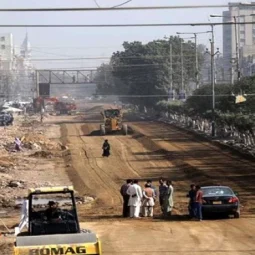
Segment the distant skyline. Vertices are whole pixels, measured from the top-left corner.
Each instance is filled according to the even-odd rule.
[[[126,28],[19,28],[0,28],[0,33],[12,33],[14,37],[14,42],[18,47],[22,42],[27,31],[32,50],[32,59],[50,58],[89,57],[110,57],[113,51],[122,50],[122,43],[125,41],[141,41],[145,43],[152,40],[163,39],[165,36],[176,35],[176,32],[192,32],[207,31],[211,27],[156,27],[132,28],[128,27]],[[61,12],[49,13],[45,12],[35,13],[1,13],[2,24],[95,24],[148,23],[179,23],[208,22],[221,21],[221,19],[210,19],[210,14],[222,14],[223,9],[221,8],[209,9],[153,10],[144,11],[98,12]],[[75,2],[70,0],[46,0],[42,1],[32,0],[28,0],[25,2],[18,0],[1,0],[1,8],[21,8],[60,7],[96,7],[94,0],[76,0]],[[166,0],[133,0],[125,6],[129,6],[185,5],[228,4],[230,1],[223,0],[180,0],[174,2]],[[47,61],[33,62],[36,68],[68,68],[95,67],[108,60],[72,60],[70,61]],[[222,49],[222,28],[218,26],[215,30],[215,47]],[[123,0],[96,0],[101,7],[107,7],[116,5],[125,1]],[[209,40],[210,34],[203,34],[198,37],[198,42],[209,47]],[[241,2],[239,1],[232,1],[230,2]]]

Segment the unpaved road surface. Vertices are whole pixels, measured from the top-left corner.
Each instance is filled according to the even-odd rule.
[[[72,165],[69,175],[77,190],[82,194],[94,195],[98,198],[97,203],[90,208],[80,208],[80,219],[85,221],[84,225],[98,233],[102,241],[104,254],[126,254],[130,255],[153,254],[255,254],[254,201],[254,176],[255,164],[216,147],[207,142],[203,142],[190,135],[171,126],[160,122],[138,121],[129,123],[135,132],[128,136],[117,135],[99,136],[98,132],[100,121],[97,107],[86,113],[84,123],[67,123],[62,125],[62,134],[71,151],[70,161]],[[175,206],[173,218],[167,222],[160,219],[160,212],[157,205],[155,219],[125,220],[121,218],[121,198],[119,192],[120,187],[127,178],[139,178],[141,186],[148,177],[156,182],[161,175],[174,181],[175,193]],[[242,204],[242,219],[209,219],[202,222],[195,222],[187,220],[184,215],[187,214],[187,200],[185,196],[191,182],[203,185],[218,184],[231,186],[235,191],[239,192]],[[108,139],[112,147],[111,156],[103,159],[101,148],[104,139]]]
[[[79,194],[93,196],[97,198],[95,203],[89,207],[81,205],[78,208],[82,227],[91,229],[98,234],[102,242],[104,255],[146,255],[172,254],[189,255],[211,254],[222,255],[246,255],[255,254],[254,183],[255,163],[248,161],[216,147],[207,142],[203,142],[179,129],[163,123],[147,121],[134,121],[129,123],[134,132],[127,136],[117,135],[99,136],[100,114],[100,107],[92,106],[85,114],[85,118],[79,117],[57,117],[55,121],[61,125],[62,140],[69,148],[71,153],[65,159],[70,180]],[[168,221],[163,221],[160,217],[160,211],[157,203],[154,219],[129,220],[121,218],[122,200],[119,193],[120,187],[128,177],[139,179],[142,186],[147,178],[153,179],[156,186],[160,176],[168,178],[174,181],[175,195],[174,193],[175,206],[172,218]],[[218,184],[231,186],[235,191],[239,192],[242,205],[241,219],[207,219],[201,222],[189,221],[185,216],[187,212],[187,201],[186,194],[192,182],[203,185]],[[111,145],[111,156],[103,159],[101,147],[104,139],[108,139]],[[8,255],[3,250],[0,245],[0,254]]]

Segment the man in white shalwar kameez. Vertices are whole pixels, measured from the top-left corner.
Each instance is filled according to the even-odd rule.
[[[168,188],[166,193],[165,194],[163,201],[163,215],[166,219],[169,216],[171,216],[173,207],[174,205],[173,197],[174,189],[171,181],[167,181],[166,184]]]
[[[139,218],[140,211],[142,198],[143,196],[141,187],[138,184],[138,180],[134,180],[133,184],[129,187],[126,193],[130,196],[128,205],[130,206],[130,218]]]

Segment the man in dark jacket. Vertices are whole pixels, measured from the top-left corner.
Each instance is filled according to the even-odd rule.
[[[62,210],[58,208],[58,206],[56,202],[54,201],[49,201],[48,206],[48,207],[45,212],[45,214],[47,218],[48,221],[57,220],[61,220],[62,212]]]
[[[110,143],[109,145],[108,140],[104,140],[106,141],[104,142],[102,147],[103,151],[103,155],[101,156],[105,157],[109,157],[110,153]]]
[[[129,200],[129,195],[126,193],[128,189],[132,183],[132,180],[128,179],[125,184],[123,184],[120,190],[120,192],[123,198],[123,217],[129,217],[130,211],[128,204]]]
[[[196,216],[196,191],[197,193],[196,189],[195,184],[191,184],[190,186],[190,190],[188,194],[187,195],[188,199],[189,197],[189,204],[188,206],[190,218],[195,218]]]

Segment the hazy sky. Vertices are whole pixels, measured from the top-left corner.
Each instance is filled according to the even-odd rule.
[[[165,36],[174,35],[178,32],[193,32],[206,31],[210,29],[209,27],[148,27],[144,28],[135,27],[131,28],[27,28],[0,28],[0,33],[13,33],[16,45],[21,44],[27,30],[32,47],[33,58],[43,58],[84,57],[92,57],[99,56],[106,57],[110,56],[113,51],[120,50],[123,41],[138,41],[147,42],[154,39],[159,39]],[[135,11],[89,12],[25,13],[1,13],[1,24],[99,24],[144,23],[168,23],[209,22],[209,18],[210,14],[221,14],[223,9],[218,8],[214,9],[201,9],[161,10]],[[24,1],[18,0],[1,0],[0,8],[63,7],[96,7],[94,0],[28,0]],[[128,6],[169,5],[184,5],[227,4],[228,0],[146,0],[133,0]],[[80,61],[50,62],[34,62],[36,67],[40,68],[81,67],[96,67],[103,60],[78,60]],[[109,7],[123,2],[126,0],[97,0],[101,7]],[[221,28],[216,28],[216,47],[222,47],[222,32]],[[199,35],[199,42],[209,46],[208,35]],[[219,19],[211,19],[211,21],[222,21]]]

